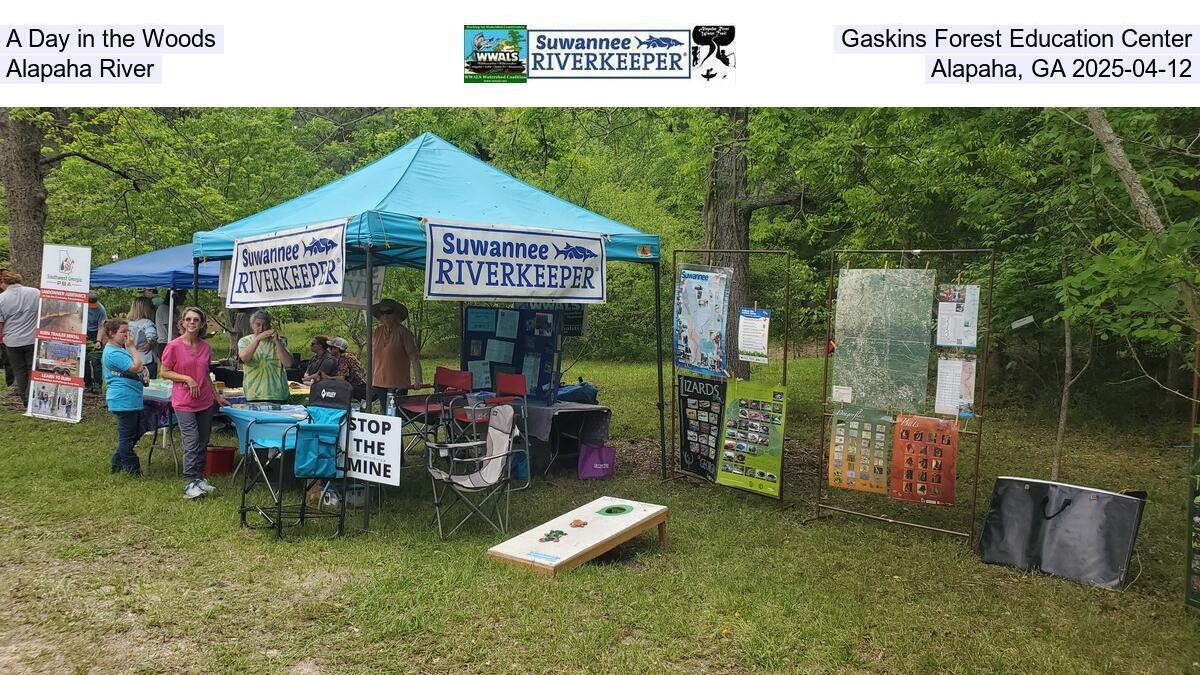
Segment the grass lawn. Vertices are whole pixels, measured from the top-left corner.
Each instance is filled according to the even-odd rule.
[[[223,477],[215,497],[185,503],[168,457],[159,457],[141,480],[107,474],[115,433],[109,414],[93,410],[78,426],[25,418],[6,406],[0,418],[0,598],[0,670],[379,672],[684,672],[801,671],[810,672],[1179,672],[1200,669],[1200,625],[1182,611],[1187,451],[1169,448],[1184,438],[1184,426],[1072,430],[1064,480],[1108,489],[1146,488],[1151,495],[1138,545],[1137,580],[1121,593],[982,564],[960,539],[842,516],[810,523],[814,462],[820,361],[801,360],[790,371],[788,510],[768,499],[690,481],[658,481],[654,365],[580,362],[570,373],[600,384],[602,400],[614,408],[612,435],[619,447],[617,478],[603,483],[579,482],[569,472],[555,472],[512,500],[513,530],[522,530],[606,493],[670,506],[671,547],[662,551],[650,535],[552,581],[493,562],[483,552],[504,537],[474,526],[441,543],[433,526],[429,484],[421,469],[410,469],[364,532],[333,541],[297,534],[280,543],[264,532],[238,528],[236,487]],[[1020,410],[998,410],[988,422],[980,497],[982,515],[995,475],[1045,476],[1053,427]],[[966,528],[969,511],[961,507],[913,511],[912,518]],[[887,513],[902,513],[884,498],[860,502],[838,493],[831,499]]]

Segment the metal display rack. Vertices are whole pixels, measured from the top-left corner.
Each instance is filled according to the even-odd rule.
[[[839,249],[831,252],[826,301],[826,326],[821,398],[822,402],[821,427],[815,486],[814,515],[803,522],[807,523],[838,513],[965,538],[968,543],[975,541],[977,525],[977,507],[981,451],[987,399],[987,366],[992,332],[991,328],[996,258],[994,248],[975,249]],[[963,428],[957,415],[955,421],[960,436],[973,437],[975,448],[971,473],[970,518],[969,531],[955,530],[862,511],[826,503],[830,493],[827,489],[826,454],[828,442],[829,421],[834,415],[830,392],[830,345],[833,339],[833,315],[834,292],[839,260],[863,255],[901,256],[901,269],[910,257],[945,255],[969,255],[986,257],[989,267],[986,318],[983,324],[983,347],[978,353],[977,362],[981,364],[976,389],[979,393],[979,404],[975,406],[973,419],[979,423],[974,430]],[[892,410],[885,410],[890,416],[897,413],[924,414],[928,411]]]

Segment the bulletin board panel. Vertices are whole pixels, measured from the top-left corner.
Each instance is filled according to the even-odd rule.
[[[561,314],[558,310],[527,309],[487,306],[465,306],[463,317],[463,337],[460,356],[460,369],[472,373],[474,390],[493,390],[496,373],[525,374],[529,397],[552,404],[556,396],[561,373],[562,336],[561,325]]]

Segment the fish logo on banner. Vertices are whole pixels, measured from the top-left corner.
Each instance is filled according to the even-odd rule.
[[[426,299],[461,300],[511,300],[516,298],[548,302],[601,303],[606,300],[606,260],[604,236],[597,234],[508,226],[428,221],[425,293]]]
[[[228,279],[226,306],[231,308],[342,301],[345,282],[345,227],[347,218],[335,221],[237,240]]]

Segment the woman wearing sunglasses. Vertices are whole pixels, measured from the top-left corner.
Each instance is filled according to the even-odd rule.
[[[179,423],[184,447],[184,499],[194,499],[211,493],[214,489],[203,476],[215,404],[228,405],[228,401],[217,393],[209,375],[211,349],[206,340],[207,324],[205,314],[198,307],[188,307],[182,311],[179,323],[179,337],[169,342],[163,351],[161,376],[173,382],[171,401]]]

